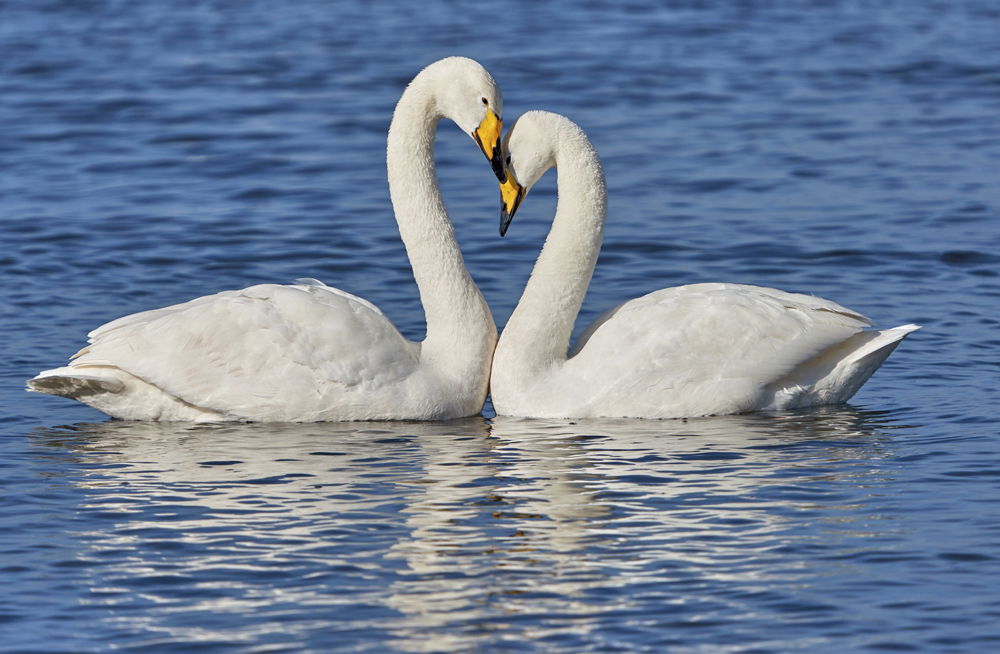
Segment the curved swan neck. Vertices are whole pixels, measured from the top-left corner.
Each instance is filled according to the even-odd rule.
[[[560,123],[555,136],[555,163],[558,173],[558,203],[552,226],[518,305],[504,330],[504,335],[518,344],[520,360],[541,366],[555,361],[565,360],[574,323],[589,285],[602,243],[607,212],[607,198],[605,177],[598,155],[581,129],[568,121]]]
[[[495,339],[496,329],[486,302],[467,270],[442,198],[434,165],[434,140],[438,122],[445,117],[435,93],[436,78],[421,74],[407,88],[396,106],[387,141],[387,167],[391,198],[402,241],[406,248],[425,313],[428,333],[422,347],[422,358],[444,358],[451,362],[460,361],[464,368],[480,357],[479,350],[490,335]]]

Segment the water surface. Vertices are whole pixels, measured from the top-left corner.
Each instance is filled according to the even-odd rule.
[[[0,449],[0,652],[162,651],[547,652],[985,652],[1000,647],[1000,474],[997,420],[1000,283],[1000,11],[984,0],[952,3],[786,2],[407,4],[224,2],[137,3],[0,1]],[[681,421],[532,421],[479,417],[443,423],[189,426],[116,423],[77,403],[23,393],[24,379],[62,363],[85,343],[86,332],[116,317],[232,288],[312,276],[376,302],[411,339],[423,338],[423,315],[390,207],[384,169],[385,136],[395,101],[419,68],[452,53],[472,56],[492,71],[505,93],[504,121],[537,107],[566,114],[586,130],[603,159],[611,196],[606,240],[577,328],[620,300],[681,283],[728,280],[820,295],[866,314],[884,327],[922,323],[846,408]],[[497,181],[468,136],[442,122],[437,141],[438,173],[468,266],[502,327],[517,301],[555,209],[554,172],[533,189],[504,240],[499,237]]]

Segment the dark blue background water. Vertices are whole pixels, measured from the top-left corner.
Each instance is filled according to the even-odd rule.
[[[0,0],[0,546],[0,652],[278,652],[834,652],[857,651],[984,652],[1000,648],[1000,461],[997,401],[1000,350],[1000,7],[988,0],[591,3],[112,2]],[[662,423],[490,420],[419,424],[165,426],[116,423],[79,404],[23,393],[23,379],[60,364],[84,344],[88,330],[119,316],[227,289],[310,276],[373,300],[412,338],[422,338],[422,311],[392,216],[384,170],[384,138],[397,96],[420,67],[452,53],[472,56],[491,70],[505,92],[505,121],[536,107],[564,113],[586,129],[605,163],[611,195],[607,236],[580,325],[618,301],[666,286],[710,280],[758,284],[825,296],[889,325],[922,323],[847,408]],[[497,182],[469,138],[442,122],[436,158],[443,191],[470,268],[502,326],[519,297],[556,205],[554,174],[533,190],[506,239],[499,239]]]

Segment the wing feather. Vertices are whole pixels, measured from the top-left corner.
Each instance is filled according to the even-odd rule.
[[[293,415],[306,406],[316,406],[316,396],[349,394],[353,390],[372,390],[410,375],[418,363],[420,345],[406,340],[382,312],[365,300],[311,280],[300,280],[295,286],[261,285],[199,298],[186,303],[127,316],[100,327],[90,334],[90,344],[72,365],[79,367],[107,362],[194,406],[237,414],[258,413],[263,405]]]
[[[622,406],[641,404],[648,397],[650,407],[662,407],[664,396],[677,402],[665,412],[680,415],[705,414],[750,410],[760,399],[767,384],[788,375],[798,366],[872,324],[868,319],[828,300],[746,285],[720,284],[699,284],[659,290],[615,307],[596,319],[584,332],[570,352],[567,370],[575,371],[584,389],[606,399],[600,404],[613,405],[606,398],[617,397]]]

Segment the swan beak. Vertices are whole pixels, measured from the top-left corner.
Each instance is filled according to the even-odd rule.
[[[502,199],[500,229],[500,236],[504,236],[514,215],[518,209],[527,192],[516,180],[513,174],[508,172],[506,181],[500,184]]]
[[[491,109],[487,109],[486,115],[480,125],[471,135],[490,161],[492,169],[499,181],[503,184],[507,179],[506,170],[501,157],[501,144],[502,120]]]

